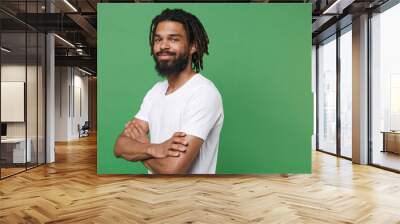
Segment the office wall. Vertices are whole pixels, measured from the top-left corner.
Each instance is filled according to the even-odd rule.
[[[90,130],[90,131],[95,132],[97,132],[97,78],[95,77],[90,77],[88,80],[88,96],[89,106],[88,110],[89,114]]]
[[[25,69],[25,65],[13,64],[5,64],[0,68],[2,69],[1,74],[2,74],[1,81],[19,81],[27,83],[27,108],[29,108],[29,113],[27,113],[28,129],[28,133],[36,133],[36,124],[37,116],[36,111],[38,106],[41,107],[43,106],[43,102],[39,101],[40,104],[38,105],[36,91],[37,80],[36,79],[36,66],[30,66],[28,65]],[[25,122],[9,122],[7,128],[7,133],[8,137],[25,137]],[[27,70],[27,82],[25,80],[25,76]],[[41,72],[41,68],[39,68],[39,72]]]
[[[25,118],[24,119],[25,95],[25,82],[1,82],[1,98],[0,100],[1,104],[1,108],[7,108],[7,110],[1,110],[1,122],[24,122]]]
[[[67,141],[79,138],[78,128],[78,124],[83,125],[88,119],[88,77],[74,67],[55,67],[55,124],[55,141]]]
[[[13,81],[24,82],[26,85],[26,108],[22,108],[26,111],[27,120],[24,122],[7,122],[7,137],[12,138],[25,138],[25,133],[29,140],[31,151],[31,162],[28,167],[32,166],[37,163],[44,163],[44,133],[44,98],[45,88],[42,70],[43,70],[41,66],[20,64],[16,63],[11,63],[1,65],[1,81]],[[3,110],[7,110],[7,108],[0,108]],[[1,97],[7,97],[6,95]]]
[[[77,124],[83,125],[85,121],[88,121],[88,108],[89,104],[88,99],[88,76],[83,76],[84,74],[80,72],[81,71],[75,69],[74,78],[74,94],[73,116],[72,125],[72,137],[77,138],[79,134],[77,126],[79,125]]]
[[[55,141],[66,141],[69,139],[68,136],[69,130],[68,119],[70,115],[69,108],[69,99],[70,101],[69,92],[69,85],[71,81],[69,73],[69,67],[55,67]]]

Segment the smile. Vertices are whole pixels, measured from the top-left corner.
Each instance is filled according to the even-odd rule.
[[[156,57],[160,60],[164,60],[172,58],[172,55],[165,54],[161,54]]]

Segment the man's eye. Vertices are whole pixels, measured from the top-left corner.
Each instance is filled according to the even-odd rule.
[[[160,39],[156,39],[153,41],[158,42],[160,41]]]
[[[172,42],[176,42],[180,40],[177,39],[172,39]]]

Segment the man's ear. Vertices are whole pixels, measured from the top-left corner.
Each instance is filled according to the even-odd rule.
[[[191,44],[190,50],[190,54],[192,54],[196,52],[197,51],[197,47],[196,44],[192,43],[194,44]]]

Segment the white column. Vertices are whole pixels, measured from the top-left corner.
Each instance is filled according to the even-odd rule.
[[[311,82],[312,80],[311,87],[312,85],[313,104],[313,125],[312,144],[312,150],[316,150],[316,110],[316,99],[317,101],[316,94],[316,62],[316,47],[314,44],[312,47],[312,66],[311,64],[312,77]]]
[[[352,83],[352,93],[353,97],[352,104],[352,162],[359,164],[368,164],[368,81],[368,15],[362,15],[354,19],[353,18],[352,31],[353,31],[352,38],[352,50],[353,54],[352,59],[353,66],[352,67],[353,72]]]
[[[46,70],[46,147],[46,163],[50,163],[55,162],[55,147],[54,143],[55,127],[55,49],[54,34],[50,33],[46,35],[46,63],[47,61]],[[46,6],[47,8],[47,12],[53,12],[54,8],[53,4],[48,0]]]

